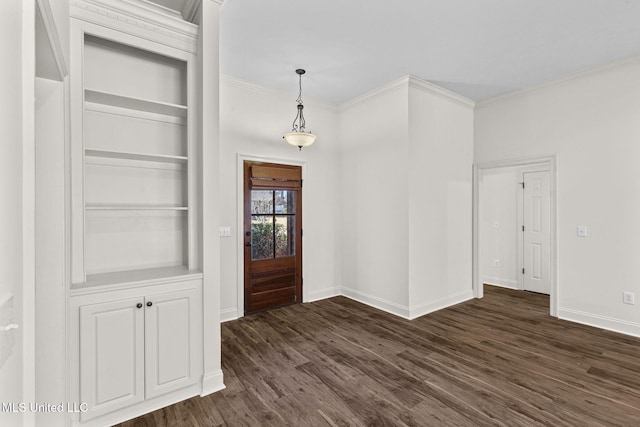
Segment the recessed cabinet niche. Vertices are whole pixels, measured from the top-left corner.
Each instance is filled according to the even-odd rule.
[[[72,287],[80,288],[191,273],[198,268],[196,264],[195,171],[193,165],[193,96],[190,92],[194,55],[144,40],[137,40],[125,34],[85,22],[79,22],[81,36],[77,46],[76,67],[82,79],[73,81],[72,107],[76,112],[72,137]]]

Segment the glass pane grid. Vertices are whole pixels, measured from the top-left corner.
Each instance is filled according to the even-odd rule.
[[[295,235],[296,227],[295,220],[296,192],[287,190],[251,190],[251,236],[252,260],[258,260],[291,256],[295,256]]]

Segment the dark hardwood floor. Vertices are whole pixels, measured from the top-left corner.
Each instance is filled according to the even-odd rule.
[[[272,310],[222,324],[222,366],[227,389],[209,396],[194,398],[127,422],[121,426],[405,426],[531,426],[538,425],[561,426],[640,426],[640,339],[555,319],[548,315],[549,300],[547,296],[486,286],[484,297],[408,321],[342,297]]]

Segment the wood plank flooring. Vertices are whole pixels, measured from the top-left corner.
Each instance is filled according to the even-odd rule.
[[[486,286],[484,297],[408,321],[342,297],[277,309],[222,324],[222,364],[226,389],[213,395],[191,399],[124,423],[122,427],[163,426],[412,426],[640,426],[640,339],[555,319],[548,315],[549,300],[547,296]]]

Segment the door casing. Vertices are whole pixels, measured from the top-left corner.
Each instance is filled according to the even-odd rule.
[[[557,170],[557,162],[556,155],[541,156],[502,160],[479,163],[474,163],[473,168],[473,212],[472,216],[473,234],[472,256],[473,260],[472,277],[472,285],[475,298],[483,298],[483,284],[480,277],[479,255],[480,243],[480,220],[479,216],[480,196],[480,180],[484,170],[509,167],[523,167],[546,168],[550,175],[550,274],[551,285],[550,298],[550,316],[558,317],[558,292],[559,294],[557,275]],[[522,233],[518,233],[519,239],[522,239]],[[517,247],[522,248],[521,240]]]
[[[296,166],[300,166],[302,170],[302,181],[306,183],[306,162],[292,159],[250,155],[238,153],[236,157],[237,189],[237,221],[236,225],[237,255],[237,305],[235,314],[225,314],[223,321],[237,318],[244,317],[244,162],[247,161],[271,163]],[[306,190],[302,192],[302,206],[306,206],[307,192]],[[302,292],[302,303],[307,302],[305,288],[303,285]],[[302,271],[305,271],[305,252],[303,249],[302,254]],[[302,218],[302,223],[307,224],[305,210],[303,207]]]

